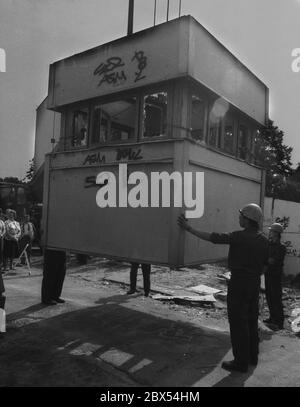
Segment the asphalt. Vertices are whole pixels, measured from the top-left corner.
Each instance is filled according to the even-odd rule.
[[[7,333],[0,343],[0,386],[119,386],[129,387],[148,386],[231,387],[268,386],[277,387],[300,386],[300,358],[299,339],[290,336],[277,334],[271,335],[262,333],[261,349],[259,365],[245,374],[230,374],[219,367],[223,360],[232,359],[229,334],[227,330],[204,326],[196,319],[190,320],[183,314],[177,312],[150,298],[145,298],[141,295],[127,296],[126,291],[121,285],[104,282],[97,285],[78,277],[76,273],[67,275],[64,286],[63,297],[67,300],[66,304],[47,307],[40,304],[41,274],[36,268],[29,277],[25,269],[19,269],[15,275],[5,277],[7,300]]]

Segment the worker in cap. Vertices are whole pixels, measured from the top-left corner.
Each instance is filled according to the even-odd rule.
[[[269,228],[269,254],[268,265],[265,274],[265,291],[270,317],[263,321],[268,324],[273,330],[283,329],[284,321],[284,316],[282,300],[282,280],[284,260],[286,252],[286,247],[281,242],[281,234],[283,233],[284,229],[282,225],[278,223],[273,223]]]
[[[216,244],[229,244],[228,262],[228,266],[231,272],[231,277],[228,285],[227,304],[232,348],[234,360],[223,362],[222,367],[230,371],[247,372],[249,364],[257,366],[259,349],[258,321],[260,278],[264,268],[268,262],[268,239],[259,231],[263,216],[261,208],[256,204],[252,203],[243,207],[239,212],[239,223],[242,230],[234,231],[230,233],[210,233],[197,230],[192,227],[182,214],[178,219],[178,223],[180,227],[191,233],[201,239]]]

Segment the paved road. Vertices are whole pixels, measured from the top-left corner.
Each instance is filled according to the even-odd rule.
[[[67,304],[45,307],[40,304],[40,291],[41,279],[38,272],[29,277],[21,269],[16,276],[7,277],[5,281],[7,297],[8,331],[6,337],[0,344],[0,385],[11,386],[145,386],[265,386],[300,386],[300,354],[299,339],[280,335],[266,336],[261,343],[261,360],[258,367],[246,374],[230,374],[220,368],[221,361],[232,358],[228,332],[206,328],[158,302],[141,296],[127,297],[124,289],[116,285],[92,284],[73,274],[66,278],[63,297],[67,299]]]

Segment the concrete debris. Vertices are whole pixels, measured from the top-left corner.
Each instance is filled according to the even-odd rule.
[[[214,294],[219,293],[221,290],[201,284],[200,285],[188,288],[186,288],[187,290],[195,292],[199,294],[205,294],[203,295]]]
[[[224,280],[228,280],[226,281],[230,280],[231,276],[231,272],[224,272],[226,273],[218,274],[217,278],[218,277],[220,279]]]
[[[216,309],[223,309],[227,308],[226,304],[222,303],[224,302],[218,301],[214,304],[214,305]]]
[[[258,327],[260,332],[265,333],[271,335],[273,334],[273,331],[269,328],[261,321],[259,319],[258,323]]]
[[[166,301],[174,299],[174,297],[173,296],[169,296],[160,294],[154,294],[153,296],[152,294],[152,299],[159,300],[164,300]]]
[[[210,302],[208,303],[216,302],[216,300],[213,295],[202,295],[204,296],[198,295],[174,295],[170,296],[158,294],[154,294],[152,297],[153,299],[158,300],[168,301],[171,300],[183,300],[191,302],[206,302],[204,303]]]
[[[292,331],[297,334],[300,332],[300,316],[298,317],[294,320],[292,321],[291,326]]]
[[[227,292],[225,291],[221,291],[221,292],[214,294],[214,296],[217,300],[225,302],[227,301]]]
[[[293,309],[291,313],[291,317],[296,317],[300,316],[300,308],[296,308],[294,309]]]

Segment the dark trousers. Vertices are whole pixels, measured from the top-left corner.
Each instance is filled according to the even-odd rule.
[[[3,281],[2,273],[0,273],[0,308],[4,309],[5,301],[5,289]]]
[[[0,238],[0,266],[2,265],[3,259],[3,238]]]
[[[265,288],[266,298],[269,309],[271,322],[278,325],[278,326],[282,326],[284,322],[284,314],[282,300],[282,278],[281,273],[272,274],[266,273],[265,276]]]
[[[150,281],[151,265],[142,263],[141,266],[143,275],[144,289],[145,294],[148,295],[150,291]],[[139,263],[132,263],[131,265],[130,278],[130,289],[132,290],[136,290],[137,274],[139,266]]]
[[[6,268],[7,264],[7,260],[9,260],[10,264],[10,268],[12,268],[14,257],[15,259],[18,255],[19,251],[19,246],[18,241],[4,239],[3,248],[3,267]]]
[[[52,250],[46,249],[44,255],[43,277],[42,284],[42,288],[41,292],[42,302],[44,302],[58,299],[61,295],[64,280],[66,272],[66,254],[64,251]]]
[[[247,276],[241,275],[239,276],[233,276],[229,282],[228,287],[227,303],[228,309],[228,316],[230,327],[230,331],[233,355],[236,362],[247,366],[251,359],[257,358],[259,351],[258,320],[259,306],[259,300],[260,278],[255,276]]]
[[[5,307],[6,297],[4,293],[0,293],[0,307],[1,309],[5,309]]]

